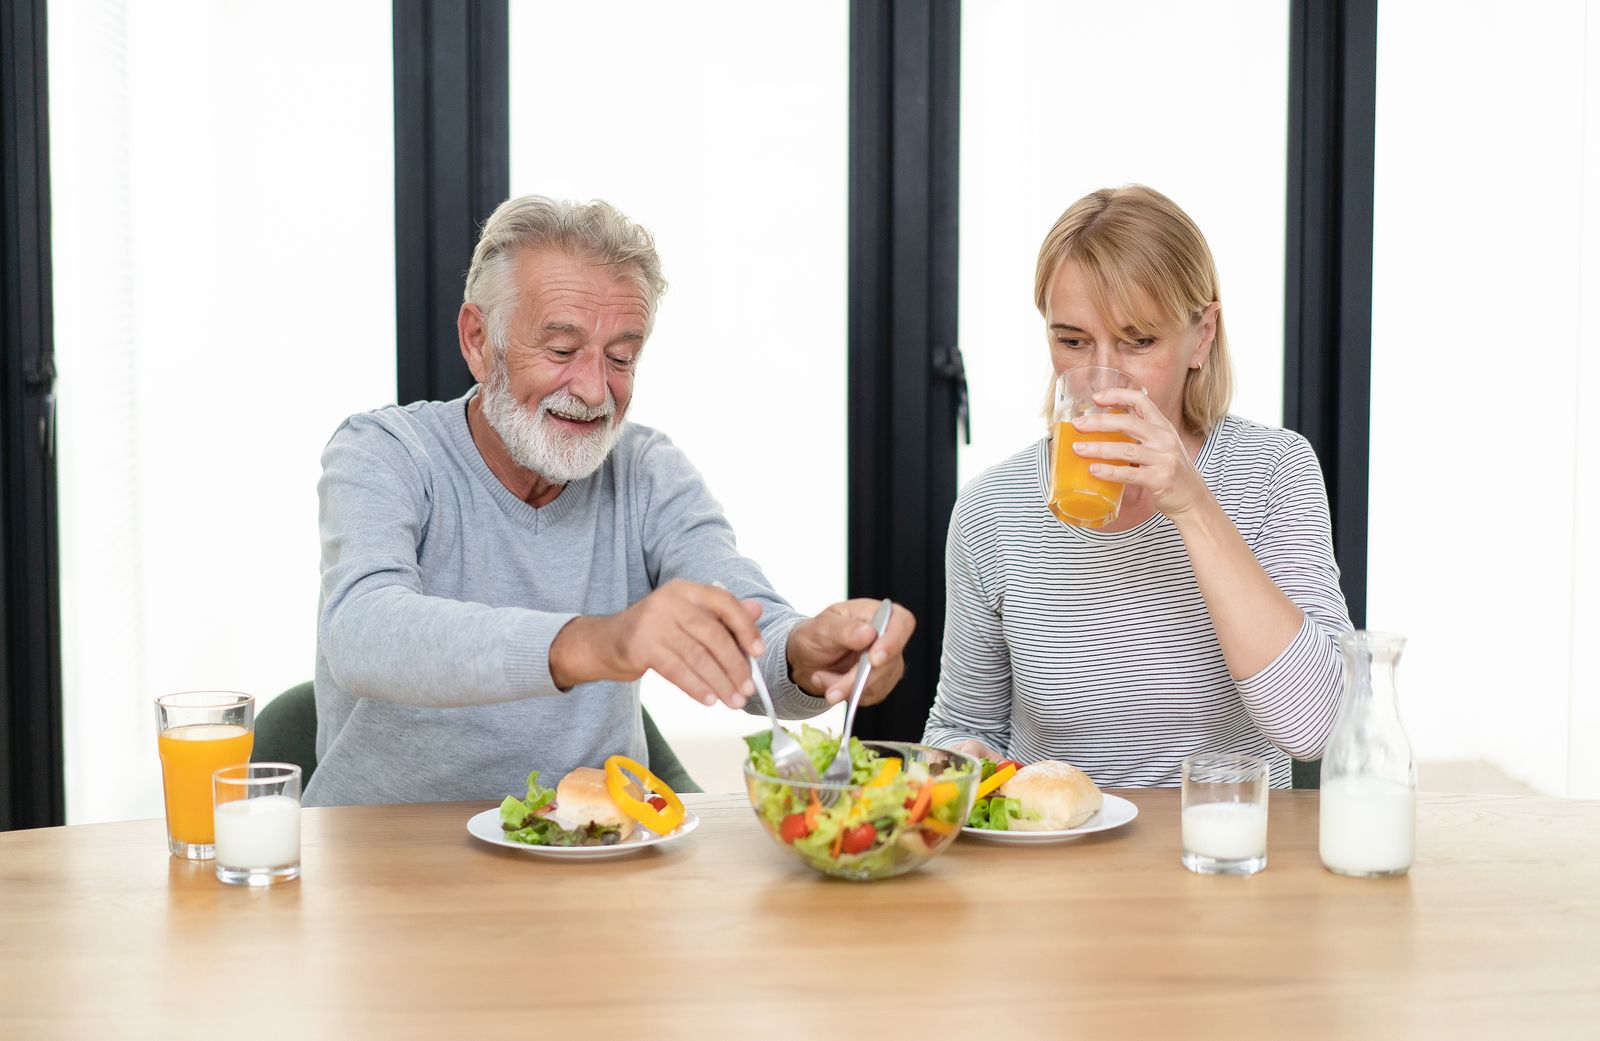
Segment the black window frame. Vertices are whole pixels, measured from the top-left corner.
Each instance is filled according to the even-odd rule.
[[[1325,476],[1342,587],[1355,627],[1364,627],[1366,614],[1376,76],[1377,0],[1293,0],[1291,12],[1285,299],[1284,425],[1303,434],[1317,453]]]
[[[447,400],[464,393],[475,383],[460,353],[457,326],[465,274],[481,225],[510,191],[509,9],[506,0],[393,0],[395,156],[397,387],[398,401]]]
[[[64,824],[65,808],[59,625],[59,579],[55,464],[53,310],[51,274],[49,137],[46,0],[8,0],[0,5],[0,351],[0,480],[3,484],[3,505],[0,509],[0,612],[0,830]]]
[[[864,738],[920,741],[939,675],[945,614],[944,553],[949,520],[957,495],[957,423],[967,394],[958,345],[960,0],[856,0],[851,4],[848,300],[848,588],[850,596],[891,597],[917,616],[918,631],[904,654],[905,673],[892,698],[859,713],[856,730]]]

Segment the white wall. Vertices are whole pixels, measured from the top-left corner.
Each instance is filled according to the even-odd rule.
[[[843,0],[783,6],[718,0],[676,6],[638,0],[586,6],[557,0],[516,0],[511,5],[511,181],[513,193],[608,200],[654,232],[670,285],[641,364],[630,420],[661,428],[687,451],[726,510],[744,552],[761,564],[778,591],[803,612],[812,613],[845,595],[848,9]],[[744,735],[763,725],[754,716],[697,704],[652,673],[644,679],[643,702],[696,779],[709,790],[740,790]],[[571,42],[604,39],[603,62],[595,48]],[[837,709],[822,724],[837,725]]]
[[[964,5],[962,16],[959,329],[970,385],[973,439],[958,455],[961,485],[1042,435],[1037,412],[1051,370],[1043,322],[1032,302],[1034,269],[1039,247],[1055,219],[1074,201],[1097,188],[1141,182],[1167,194],[1190,214],[1207,237],[1217,263],[1238,388],[1233,411],[1267,423],[1281,422],[1282,375],[1288,3],[1277,0],[1141,0],[1114,4],[1091,0],[989,0]]]
[[[1598,675],[1587,654],[1597,628],[1595,507],[1600,504],[1596,370],[1600,175],[1596,144],[1599,5],[1578,0],[1478,0],[1459,4],[1385,2],[1379,10],[1368,624],[1405,633],[1411,641],[1401,667],[1402,711],[1420,759],[1485,759],[1526,784],[1554,794],[1600,795]]]
[[[321,447],[343,416],[394,400],[392,44],[387,0],[326,4],[305,0],[269,4],[58,0],[49,5],[53,245],[58,383],[63,690],[69,823],[161,814],[152,698],[171,690],[216,687],[270,696],[310,677],[313,665],[318,552],[315,491]]]
[[[1600,538],[1595,518],[1600,517],[1600,409],[1595,403],[1600,400],[1600,3],[1590,0],[1585,11],[1582,188],[1580,239],[1578,371],[1573,393],[1578,414],[1574,485],[1574,508],[1579,521],[1574,526],[1574,557],[1571,575],[1572,614],[1568,652],[1570,664],[1570,730],[1568,736],[1568,795],[1600,799],[1600,666],[1593,652],[1595,635],[1600,633]]]

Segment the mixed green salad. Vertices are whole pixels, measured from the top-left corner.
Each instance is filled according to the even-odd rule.
[[[1041,819],[1037,812],[1023,810],[1018,799],[991,794],[976,800],[966,822],[966,826],[986,830],[1010,830],[1011,822],[1019,819],[1028,820]],[[1008,767],[1020,768],[1020,764],[1010,759],[998,762],[983,760],[980,788],[998,773]]]
[[[539,770],[529,772],[527,797],[507,796],[500,806],[500,816],[506,839],[531,845],[554,846],[586,846],[615,844],[622,838],[618,827],[591,823],[576,829],[565,829],[547,815],[554,807],[556,791],[538,784]]]
[[[851,785],[832,806],[823,806],[813,790],[777,780],[771,750],[771,730],[744,738],[749,747],[751,772],[762,776],[750,779],[752,804],[777,839],[791,846],[812,866],[825,873],[858,878],[878,878],[896,874],[921,861],[959,831],[970,787],[975,784],[976,771],[963,765],[903,761],[850,739]],[[795,736],[821,775],[839,748],[839,738],[815,727],[803,726]]]

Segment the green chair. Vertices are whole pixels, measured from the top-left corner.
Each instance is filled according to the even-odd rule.
[[[308,681],[285,691],[261,709],[256,718],[252,761],[289,762],[301,767],[303,784],[308,784],[316,768],[316,744],[317,722],[313,683]],[[692,779],[647,712],[641,708],[651,771],[662,781],[678,793],[697,793],[703,791]]]
[[[1309,761],[1292,760],[1292,788],[1297,789],[1320,789],[1320,759]]]
[[[302,786],[309,783],[317,765],[316,750],[317,722],[313,682],[307,681],[284,692],[261,709],[256,716],[252,761],[288,762],[299,766],[302,772]]]
[[[676,793],[700,793],[704,790],[693,780],[664,737],[648,712],[641,705],[641,710],[651,772]]]

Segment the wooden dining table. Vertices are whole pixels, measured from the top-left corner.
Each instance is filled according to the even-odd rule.
[[[1409,876],[1371,881],[1331,875],[1318,862],[1318,792],[1271,793],[1268,868],[1253,877],[1198,876],[1180,866],[1179,794],[1173,790],[1127,790],[1139,816],[1122,827],[1054,845],[1002,846],[964,836],[916,873],[868,884],[820,877],[767,837],[742,794],[687,796],[699,828],[677,841],[614,860],[556,861],[490,845],[468,835],[466,821],[490,803],[391,805],[304,810],[301,878],[261,890],[218,884],[211,864],[168,857],[159,819],[0,834],[0,1038],[787,1038],[902,1037],[1467,1038],[1600,1037],[1600,803],[1514,796],[1422,795],[1416,861]]]

